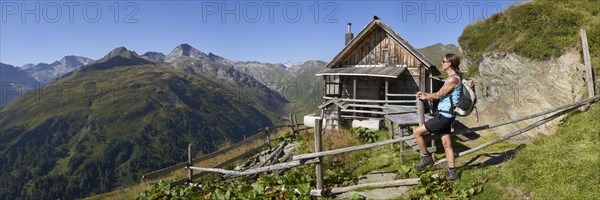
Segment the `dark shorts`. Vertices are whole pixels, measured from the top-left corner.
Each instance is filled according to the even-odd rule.
[[[424,124],[428,132],[435,134],[446,134],[451,133],[452,122],[453,123],[454,122],[454,118],[448,118],[438,113],[436,113],[436,115],[431,119],[427,120]]]

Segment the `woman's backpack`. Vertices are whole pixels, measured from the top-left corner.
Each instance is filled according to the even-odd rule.
[[[459,80],[461,80],[463,86],[461,91],[460,94],[458,105],[453,109],[454,113],[459,116],[468,116],[473,110],[477,101],[477,99],[475,91],[475,83],[473,80],[469,79],[465,79],[459,78]],[[458,78],[460,76],[456,75],[454,75]],[[453,106],[452,102],[450,106]],[[452,97],[449,98],[452,99]]]

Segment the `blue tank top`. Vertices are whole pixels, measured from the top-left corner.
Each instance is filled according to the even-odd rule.
[[[441,98],[437,108],[441,115],[448,118],[453,118],[456,116],[452,113],[454,113],[451,109],[450,94],[452,94],[452,101],[453,107],[454,109],[458,105],[463,85],[461,79],[458,75],[454,75],[456,76],[452,76],[457,78],[460,84],[456,87],[449,93],[445,95]]]

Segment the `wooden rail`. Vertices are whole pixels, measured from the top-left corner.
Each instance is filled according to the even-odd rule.
[[[364,103],[415,103],[418,101],[414,100],[378,100],[360,99],[339,99],[339,100],[347,102]],[[333,97],[328,97],[324,96],[323,99],[336,99]]]
[[[418,178],[414,178],[410,179],[405,179],[388,181],[371,183],[362,184],[344,187],[335,188],[323,190],[321,189],[311,190],[310,193],[311,196],[324,196],[334,194],[338,194],[347,192],[363,188],[375,188],[392,187],[405,186],[416,185],[420,183],[420,179]]]
[[[588,92],[588,96],[590,97],[595,96],[595,90],[593,74],[593,69],[591,65],[591,62],[589,50],[587,36],[585,29],[581,28],[583,29],[580,29],[580,33],[582,40],[582,48],[584,60],[585,70],[586,71],[585,75],[585,79],[587,83]]]
[[[389,93],[385,95],[388,95],[386,96],[393,97],[416,97],[416,94],[391,94]]]
[[[320,117],[315,122],[315,153],[311,153],[293,156],[291,161],[274,165],[243,171],[228,170],[212,168],[203,168],[188,166],[188,170],[198,170],[204,172],[214,172],[239,176],[253,174],[270,171],[280,170],[295,167],[302,165],[316,163],[317,189],[309,193],[314,196],[320,196],[327,193],[332,194],[351,190],[363,187],[389,187],[390,184],[405,184],[409,185],[418,183],[418,180],[398,180],[387,183],[376,183],[369,185],[367,184],[327,190],[323,190],[322,177],[322,169],[318,166],[323,163],[322,157],[359,150],[371,148],[414,139],[413,136],[402,137],[374,143],[355,146],[325,151],[321,151],[321,136],[322,129],[320,125]],[[470,129],[462,129],[456,131],[464,133],[492,128],[542,116],[547,114],[554,113],[553,115],[544,118],[524,128],[514,131],[507,135],[474,148],[458,153],[458,157],[478,151],[495,144],[521,134],[570,112],[582,106],[594,103],[600,100],[600,95],[594,97],[582,100],[550,110],[530,115],[514,120],[508,120],[503,122],[490,124]],[[441,137],[441,135],[430,135],[423,136],[426,141],[436,139]],[[446,158],[436,161],[435,165],[439,165],[446,162]]]
[[[581,100],[573,103],[561,106],[556,108],[541,112],[525,116],[517,119],[511,120],[506,120],[501,122],[493,123],[472,128],[455,130],[454,134],[460,134],[469,133],[477,131],[489,129],[518,122],[538,117],[548,114],[552,113],[576,106],[587,104],[600,100],[600,95],[597,95],[597,96],[586,99]]]
[[[218,169],[222,164],[213,168],[206,168],[187,166],[186,169],[202,171],[200,174],[210,172],[233,175],[234,177],[286,169],[308,164],[316,164],[315,169],[317,185],[317,190],[311,190],[310,194],[314,196],[321,196],[325,194],[335,194],[365,187],[390,187],[390,185],[413,185],[418,183],[418,179],[408,179],[377,183],[360,185],[324,190],[323,185],[322,169],[323,157],[354,151],[372,148],[414,139],[413,136],[402,137],[374,143],[355,146],[325,151],[321,151],[322,138],[321,137],[322,130],[320,118],[315,120],[315,152],[301,155],[293,156],[291,161],[263,167],[242,171]],[[518,119],[484,125],[474,128],[455,130],[456,134],[468,133],[477,130],[481,130],[493,128],[553,113],[553,115],[544,118],[524,128],[514,131],[509,134],[471,149],[461,152],[456,156],[459,157],[475,152],[513,137],[519,135],[568,113],[582,106],[595,103],[600,99],[600,95],[586,99],[545,111],[522,117]],[[426,141],[437,139],[442,135],[430,135],[423,136]],[[435,165],[439,165],[447,161],[442,159],[435,162]],[[191,178],[188,178],[177,181],[183,183]]]
[[[238,148],[244,145],[251,143],[260,138],[265,137],[266,133],[264,132],[260,132],[237,143],[228,147],[193,159],[191,162],[196,163],[214,158],[227,152]],[[142,181],[146,181],[155,179],[161,177],[165,176],[188,165],[187,161],[172,166],[151,172],[142,176]]]
[[[267,144],[263,144],[242,154],[237,156],[217,165],[213,166],[213,168],[217,168],[224,167],[228,165],[233,163],[238,160],[249,156],[259,152],[268,146]],[[188,183],[190,178],[186,176],[186,178],[181,179],[170,183],[170,188],[174,187]],[[192,175],[191,180],[196,179],[206,175],[210,173],[207,171],[202,171],[202,172],[195,174]],[[184,168],[187,169],[187,167]]]
[[[208,154],[193,158],[192,163],[196,163],[212,159],[225,153],[239,148],[240,147],[251,143],[262,138],[269,137],[269,135],[266,129],[271,128],[277,129],[278,128],[290,127],[296,135],[298,131],[311,129],[307,127],[303,128],[299,128],[299,126],[303,126],[303,123],[297,123],[296,116],[295,114],[290,114],[290,124],[278,125],[271,127],[267,127],[259,129],[260,132],[253,135],[239,142],[225,148]],[[177,170],[181,169],[189,165],[189,161],[186,161],[158,170],[148,173],[143,175],[141,179],[142,182],[151,180],[166,176]],[[264,148],[261,145],[260,148]],[[252,151],[256,149],[252,149]]]
[[[549,117],[547,117],[539,121],[524,128],[517,130],[499,138],[481,145],[471,149],[461,152],[457,155],[454,157],[457,158],[475,152],[492,145],[503,141],[513,137],[521,134],[534,128],[544,124],[558,117],[563,115],[584,105],[586,104],[581,104],[583,105],[578,105],[562,111],[555,114]],[[439,165],[443,163],[447,162],[446,158],[438,160],[433,164],[435,165]]]

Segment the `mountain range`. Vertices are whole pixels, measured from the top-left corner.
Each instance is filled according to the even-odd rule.
[[[72,71],[49,83],[42,89],[22,100],[14,101],[4,107],[0,114],[0,171],[0,199],[28,199],[32,198],[51,199],[70,197],[79,198],[98,193],[109,191],[116,187],[130,185],[138,181],[143,173],[171,165],[185,160],[187,143],[195,143],[195,151],[207,153],[215,150],[222,144],[240,141],[245,134],[255,134],[259,128],[272,125],[283,114],[287,101],[282,97],[251,77],[214,62],[203,62],[202,68],[215,69],[219,73],[201,74],[164,65],[157,65],[143,58],[136,53],[121,47],[114,50],[98,61]],[[192,60],[197,59],[184,53],[178,60]],[[240,96],[240,91],[249,91],[248,96]],[[240,82],[231,82],[235,78]]]
[[[44,85],[50,82],[55,80],[63,75],[68,73],[82,66],[90,64],[95,61],[92,59],[78,56],[70,55],[64,57],[60,60],[54,62],[50,64],[45,63],[33,64],[27,64],[20,67],[24,72],[29,74],[39,82]]]
[[[0,80],[1,85],[0,90],[0,108],[11,100],[22,96],[21,94],[29,90],[39,89],[40,83],[33,77],[29,73],[14,66],[2,63],[0,63]]]

